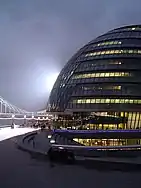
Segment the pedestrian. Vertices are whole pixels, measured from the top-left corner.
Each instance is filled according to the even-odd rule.
[[[35,142],[33,138],[33,148],[35,148]]]
[[[54,153],[52,147],[48,150],[48,158],[50,163],[50,167],[53,168],[55,166],[53,162],[54,160]]]

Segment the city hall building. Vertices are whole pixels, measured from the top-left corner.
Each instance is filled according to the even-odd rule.
[[[70,126],[72,124],[80,129],[95,130],[128,130],[132,132],[133,129],[139,131],[141,127],[141,25],[134,25],[114,29],[102,35],[91,41],[79,50],[67,63],[60,73],[53,87],[49,100],[49,105],[50,111],[58,114],[58,121],[61,127]],[[108,142],[104,141],[105,144],[110,143],[117,145],[127,144],[126,138],[120,139],[120,131],[118,138],[110,138]],[[87,137],[86,140],[85,145],[95,145],[99,142],[94,137],[92,142],[87,144]],[[140,144],[140,137],[138,134],[138,140],[135,135],[132,144]],[[82,144],[84,139],[80,138]],[[75,138],[75,140],[79,141],[79,139]],[[100,143],[102,145],[102,137]]]

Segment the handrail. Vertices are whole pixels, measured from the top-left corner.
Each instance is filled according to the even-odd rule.
[[[52,144],[52,147],[60,148],[58,147],[62,148],[75,149],[87,149],[92,150],[107,149],[141,149],[141,145],[135,145],[121,146],[84,146],[70,145],[66,145]]]
[[[54,133],[76,133],[80,134],[79,133],[83,134],[90,133],[88,134],[92,133],[90,134],[99,133],[141,133],[141,129],[137,129],[127,130],[128,129],[124,130],[117,129],[111,130],[65,130],[57,129],[52,131],[54,131]]]
[[[27,138],[32,137],[37,134],[37,130],[36,132],[26,134],[23,138],[22,140],[23,144]]]

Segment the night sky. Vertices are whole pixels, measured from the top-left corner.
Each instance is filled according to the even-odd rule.
[[[13,104],[14,104],[21,108],[31,111],[43,109],[46,105],[49,94],[49,89],[48,85],[52,80],[53,75],[59,73],[62,68],[70,57],[81,47],[88,42],[99,35],[111,29],[124,25],[141,23],[141,0],[69,0],[0,0],[0,95]]]

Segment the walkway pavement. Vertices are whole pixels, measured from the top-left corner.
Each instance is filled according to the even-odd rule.
[[[27,127],[23,128],[19,128],[18,126],[13,129],[10,128],[12,127],[1,128],[0,131],[0,141],[2,141],[6,139],[8,139],[12,137],[18,136],[19,135],[23,135],[23,134],[35,131],[37,129],[32,128],[28,127],[30,128]]]
[[[140,188],[140,182],[141,172],[128,172],[130,173],[111,171],[100,171],[93,169],[85,168],[81,166],[71,165],[73,166],[67,165],[60,165],[56,164],[54,168],[51,168],[48,161],[43,161],[32,158],[31,155],[16,148],[15,144],[11,139],[0,142],[0,188],[31,188],[31,187],[36,188],[77,188],[79,187],[84,188],[93,186],[97,188],[111,188],[109,187],[118,188]]]
[[[46,131],[44,132],[39,132],[39,134],[35,135],[34,140],[35,144],[34,148],[37,149],[42,150],[40,151],[47,152],[49,150],[50,146],[49,139],[47,137],[48,133]]]

